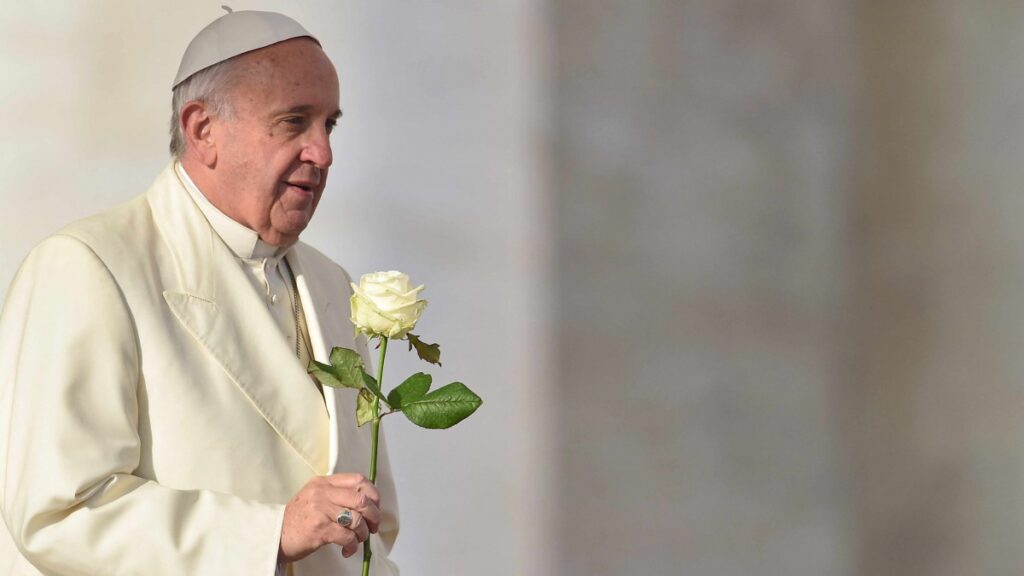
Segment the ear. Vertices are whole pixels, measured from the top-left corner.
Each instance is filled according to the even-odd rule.
[[[192,155],[205,166],[211,168],[215,166],[217,158],[216,142],[213,136],[213,119],[205,103],[200,101],[190,101],[183,106],[179,120],[184,135],[186,151]]]

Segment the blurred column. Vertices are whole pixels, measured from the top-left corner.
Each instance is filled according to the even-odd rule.
[[[845,404],[850,407],[861,544],[859,573],[873,576],[1019,574],[1024,561],[1024,353],[1024,162],[1024,5],[1015,1],[973,2],[948,1],[862,2],[859,8],[864,81],[858,113],[857,182],[853,227],[856,340]]]
[[[556,43],[553,189],[557,195],[557,265],[560,362],[558,527],[559,575],[725,575],[772,574],[823,576],[851,574],[850,534],[838,411],[841,316],[847,258],[844,218],[849,172],[851,45],[847,1],[555,0],[552,33]]]

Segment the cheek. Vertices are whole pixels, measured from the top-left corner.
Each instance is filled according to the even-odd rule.
[[[268,159],[266,150],[267,146],[265,135],[255,128],[247,126],[236,126],[225,131],[223,144],[226,156],[230,159],[232,164],[245,171],[241,176],[252,179],[253,174],[252,170],[267,169]]]

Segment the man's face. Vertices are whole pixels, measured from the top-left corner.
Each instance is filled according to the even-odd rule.
[[[220,201],[217,206],[229,216],[256,231],[265,242],[278,246],[292,244],[308,224],[323,192],[332,158],[329,136],[340,114],[338,78],[331,62],[316,43],[306,37],[287,41],[244,55],[237,81],[230,93],[232,113],[228,118],[216,119],[212,126],[218,143],[214,172]]]

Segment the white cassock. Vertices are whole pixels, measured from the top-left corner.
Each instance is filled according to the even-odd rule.
[[[107,213],[75,223],[37,246],[24,262],[10,288],[0,320],[0,508],[7,530],[0,529],[0,575],[274,575],[284,504],[315,475],[343,472],[369,473],[369,427],[355,427],[355,391],[317,388],[305,372],[303,351],[326,363],[332,345],[357,349],[370,365],[365,338],[354,339],[350,320],[348,274],[322,254],[300,242],[281,255],[218,220],[217,212],[171,163],[145,194]],[[372,538],[375,576],[398,575],[398,569],[387,557],[398,531],[396,497],[385,448],[377,475],[384,515],[379,534]],[[360,574],[361,553],[344,560],[339,547],[330,545],[287,568],[296,576]]]

